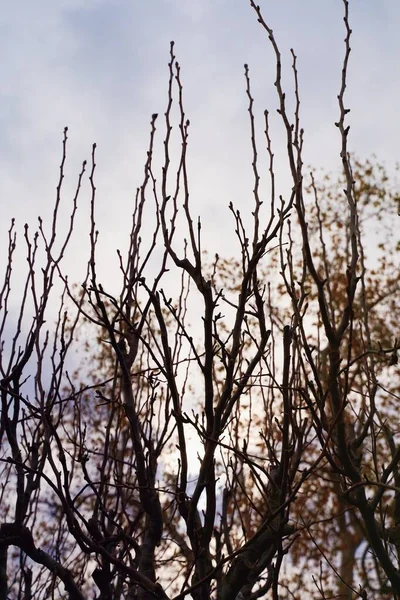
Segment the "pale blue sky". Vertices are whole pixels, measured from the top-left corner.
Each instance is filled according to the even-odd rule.
[[[27,219],[35,226],[37,214],[49,218],[57,179],[63,126],[69,125],[69,157],[66,190],[72,190],[82,159],[90,157],[92,141],[98,143],[98,224],[102,235],[104,260],[116,265],[113,247],[122,247],[121,237],[126,240],[134,190],[141,182],[152,112],[165,112],[169,40],[174,39],[184,81],[187,115],[191,121],[189,165],[192,184],[193,213],[202,215],[205,244],[213,252],[231,252],[230,219],[227,206],[230,199],[243,211],[252,204],[250,150],[243,64],[250,66],[256,115],[259,119],[259,145],[264,147],[262,111],[267,107],[273,115],[271,130],[282,182],[287,180],[281,153],[286,143],[276,111],[277,103],[274,86],[275,58],[248,0],[40,0],[5,3],[0,16],[0,52],[2,56],[0,86],[0,152],[1,252],[4,257],[5,243],[3,235],[14,215],[20,228]],[[338,116],[337,100],[344,47],[343,6],[341,0],[259,0],[265,16],[273,29],[283,55],[288,102],[292,88],[290,47],[296,49],[300,77],[302,122],[305,129],[305,162],[328,170],[339,165],[339,137],[333,124]],[[351,128],[350,148],[363,158],[375,153],[390,169],[398,159],[400,87],[399,80],[400,38],[400,3],[396,0],[350,0],[350,18],[353,32],[347,103]],[[84,187],[81,202],[80,240],[87,239],[87,215],[88,187]],[[163,128],[160,120],[158,146],[161,154]],[[73,250],[82,258],[79,238]]]

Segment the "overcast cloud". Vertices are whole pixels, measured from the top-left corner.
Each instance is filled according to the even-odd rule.
[[[0,86],[0,151],[1,253],[5,258],[6,234],[11,217],[16,217],[20,233],[25,220],[35,226],[38,214],[50,219],[60,159],[63,126],[69,126],[69,150],[66,191],[71,193],[83,158],[89,159],[92,142],[97,142],[98,225],[101,233],[103,265],[117,265],[114,249],[127,243],[134,190],[141,182],[148,139],[151,113],[165,111],[168,72],[167,67],[170,40],[174,40],[185,89],[186,112],[191,122],[189,165],[192,185],[192,211],[203,218],[204,244],[213,252],[234,253],[228,233],[230,220],[227,206],[230,200],[243,211],[252,204],[251,160],[243,63],[249,63],[256,113],[260,127],[259,142],[262,149],[263,109],[268,108],[274,116],[272,126],[274,148],[279,160],[286,141],[276,112],[277,102],[274,85],[274,57],[268,40],[247,0],[35,0],[4,3],[0,19],[0,52],[2,56]],[[259,0],[265,17],[273,28],[284,58],[284,80],[289,98],[292,88],[290,47],[297,53],[301,92],[301,116],[305,134],[305,163],[334,170],[339,166],[339,138],[334,123],[338,116],[337,100],[344,49],[343,6],[341,0]],[[347,103],[351,128],[350,147],[360,157],[375,155],[391,169],[398,159],[400,87],[399,81],[400,7],[398,0],[350,0],[350,16],[353,32]],[[69,264],[75,266],[87,239],[88,186],[84,187],[81,202],[81,219]],[[162,120],[158,127],[158,149],[162,152]],[[286,176],[285,165],[276,163],[283,183]]]

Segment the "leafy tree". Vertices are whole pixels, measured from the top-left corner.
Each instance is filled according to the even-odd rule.
[[[211,262],[201,245],[201,225],[191,214],[187,161],[189,122],[185,115],[180,70],[171,44],[163,162],[159,183],[154,162],[157,116],[153,114],[143,181],[137,191],[127,257],[118,252],[122,284],[119,294],[109,292],[100,281],[97,263],[95,149],[93,145],[89,177],[91,188],[90,251],[86,280],[80,287],[71,286],[61,263],[73,235],[78,200],[87,165],[83,164],[72,203],[70,225],[63,238],[58,232],[67,146],[65,129],[57,197],[49,231],[41,221],[35,235],[25,226],[27,272],[14,334],[10,335],[10,305],[16,236],[13,223],[9,231],[8,264],[0,293],[1,381],[1,452],[0,598],[137,599],[166,598],[220,599],[290,598],[323,597],[400,598],[399,545],[400,513],[396,406],[399,398],[398,341],[398,242],[393,236],[398,200],[384,169],[373,162],[360,163],[349,156],[344,98],[350,49],[348,2],[344,0],[346,38],[337,123],[343,169],[338,186],[327,177],[320,185],[312,174],[308,185],[302,162],[303,132],[300,126],[296,57],[292,51],[295,88],[294,123],[288,113],[281,78],[281,56],[273,34],[255,3],[250,2],[271,44],[276,60],[276,86],[280,115],[286,131],[288,165],[293,187],[287,199],[276,194],[274,154],[269,132],[269,113],[265,111],[265,132],[270,184],[268,204],[261,199],[255,119],[248,66],[245,73],[249,110],[255,196],[250,216],[229,205],[240,250],[237,260],[217,256]],[[172,105],[177,100],[180,153],[173,172]],[[53,331],[45,330],[47,308],[61,296],[57,321]],[[80,366],[74,372],[68,367],[75,342]]]
[[[382,477],[382,465],[391,462],[396,424],[396,408],[400,384],[396,350],[391,350],[397,343],[399,311],[398,300],[399,288],[398,241],[396,229],[398,195],[391,185],[385,168],[375,162],[352,160],[353,192],[357,210],[357,240],[360,257],[360,291],[353,304],[353,329],[348,329],[342,341],[343,356],[347,356],[349,367],[343,371],[343,383],[348,389],[348,399],[343,408],[343,416],[351,446],[365,482],[370,481],[379,482]],[[345,491],[343,481],[328,459],[320,464],[315,476],[304,483],[293,509],[305,526],[307,534],[301,536],[293,547],[291,558],[301,567],[295,575],[303,590],[307,585],[307,569],[312,561],[318,566],[322,555],[331,564],[320,574],[324,585],[331,586],[330,593],[346,598],[354,597],[350,586],[358,584],[383,598],[393,596],[390,590],[385,597],[386,581],[377,561],[371,559],[371,548],[366,537],[365,525]],[[308,231],[318,275],[325,280],[327,302],[332,319],[340,319],[346,310],[347,294],[346,270],[351,253],[349,224],[343,217],[340,196],[345,184],[342,175],[337,182],[325,174],[322,184],[317,187],[312,175],[309,189]],[[295,273],[292,279],[304,293],[304,301],[308,304],[306,318],[314,327],[307,327],[307,339],[297,339],[301,351],[314,357],[322,384],[329,385],[329,346],[323,334],[323,323],[318,300],[318,290],[313,286],[309,273],[304,274],[301,253],[292,246],[288,255],[289,268]],[[382,502],[380,513],[387,526],[394,526],[395,495],[381,488]],[[327,405],[325,427],[332,428],[332,407]],[[285,317],[280,307],[274,318],[281,325],[290,315],[290,310]],[[308,461],[317,456],[318,451],[310,445]],[[335,445],[333,444],[331,460],[337,461]],[[278,288],[278,295],[286,292],[282,283]],[[313,377],[306,360],[307,378]],[[315,507],[318,507],[319,520],[315,520]],[[325,402],[330,400],[328,392]]]

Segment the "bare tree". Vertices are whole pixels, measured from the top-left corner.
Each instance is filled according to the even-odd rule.
[[[9,233],[8,264],[0,294],[1,378],[1,461],[0,598],[195,599],[241,600],[316,597],[368,598],[379,592],[381,598],[400,598],[399,547],[399,449],[396,443],[396,404],[400,396],[395,331],[399,275],[386,273],[397,264],[378,236],[378,267],[370,268],[366,240],[370,227],[384,212],[383,198],[395,209],[398,200],[384,176],[379,189],[372,168],[350,160],[345,100],[351,33],[348,16],[348,0],[344,0],[345,51],[339,96],[339,129],[344,189],[338,197],[304,176],[296,56],[292,50],[296,112],[289,116],[281,73],[281,55],[273,33],[255,2],[249,1],[275,55],[278,111],[286,132],[288,168],[293,182],[287,199],[276,193],[274,156],[267,110],[265,114],[265,142],[269,166],[269,202],[261,197],[257,138],[249,69],[245,64],[254,184],[250,216],[229,205],[239,248],[238,258],[209,257],[202,247],[201,223],[191,212],[187,155],[190,123],[185,114],[180,68],[171,42],[163,162],[159,181],[154,161],[158,116],[153,114],[143,181],[136,194],[128,255],[118,253],[122,284],[119,293],[105,289],[100,280],[97,262],[95,144],[92,151],[89,178],[91,189],[90,250],[86,279],[80,288],[71,286],[61,263],[73,233],[76,210],[86,163],[79,174],[69,227],[62,240],[57,232],[68,140],[66,128],[56,201],[49,232],[40,219],[37,234],[24,227],[28,268],[14,334],[10,335],[10,299],[16,238],[13,223]],[[62,289],[57,322],[53,331],[45,328],[48,306],[57,300]],[[177,102],[180,155],[173,154],[172,103]],[[73,374],[67,370],[74,341],[78,349],[80,365]]]

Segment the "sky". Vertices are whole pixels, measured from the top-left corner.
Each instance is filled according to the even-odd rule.
[[[66,218],[81,161],[90,157],[92,143],[97,142],[97,225],[100,231],[99,255],[104,275],[113,286],[119,272],[115,248],[126,247],[135,190],[142,180],[152,113],[160,113],[156,150],[162,157],[164,126],[161,118],[166,106],[170,40],[175,40],[175,51],[182,70],[186,115],[190,118],[189,169],[193,215],[202,217],[203,248],[226,255],[237,252],[228,204],[231,200],[243,213],[252,211],[251,151],[243,64],[249,63],[258,129],[258,143],[263,149],[263,110],[271,112],[271,130],[281,191],[286,195],[290,181],[284,154],[285,140],[283,128],[276,110],[278,102],[274,86],[275,68],[273,52],[248,0],[36,0],[5,3],[0,16],[0,133],[1,272],[6,255],[6,234],[11,218],[15,216],[20,239],[25,221],[36,227],[38,214],[49,224],[55,195],[60,160],[63,127],[69,126],[68,159],[63,200]],[[294,105],[290,47],[297,53],[301,101],[301,123],[305,130],[304,163],[316,168],[339,169],[340,136],[334,125],[339,115],[337,102],[344,49],[343,0],[259,0],[265,18],[273,29],[282,54],[288,106]],[[350,0],[350,20],[353,33],[346,106],[351,109],[349,149],[364,159],[374,154],[391,170],[398,159],[400,88],[399,68],[400,46],[400,3],[396,0]],[[79,278],[78,266],[84,270],[88,236],[89,187],[85,182],[80,199],[77,230],[65,267],[71,279]],[[267,181],[267,160],[263,155],[261,166],[262,181]]]

